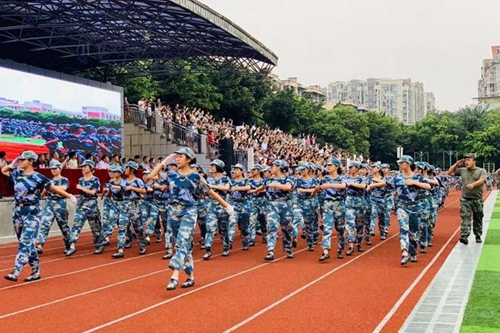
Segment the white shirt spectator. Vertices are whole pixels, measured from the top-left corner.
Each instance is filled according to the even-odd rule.
[[[109,168],[109,164],[107,163],[103,160],[102,160],[98,162],[96,166],[96,169],[107,169]]]

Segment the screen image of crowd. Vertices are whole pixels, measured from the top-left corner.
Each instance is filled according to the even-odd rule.
[[[70,157],[74,155],[83,159],[88,154],[101,157],[105,155],[110,156],[120,154],[121,150],[121,128],[109,126],[101,126],[97,127],[90,124],[82,124],[78,122],[58,124],[52,122],[48,122],[1,118],[0,135],[0,141],[11,146],[16,152],[24,149],[31,149],[39,153],[50,152],[48,153],[56,152],[62,157]],[[38,149],[31,144],[37,140],[44,140],[44,143]]]

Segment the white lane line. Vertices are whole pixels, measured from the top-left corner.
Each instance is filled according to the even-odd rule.
[[[350,264],[361,258],[375,249],[380,246],[387,243],[388,241],[400,234],[395,234],[384,241],[372,247],[368,250],[355,257],[341,265],[329,271],[323,275],[305,285],[273,303],[265,308],[223,332],[226,333],[232,332],[250,322],[265,313],[286,301],[301,292],[319,282],[341,269]]]
[[[118,323],[141,314],[159,307],[172,302],[178,299],[183,298],[192,294],[229,280],[261,268],[286,258],[286,256],[283,256],[273,261],[264,263],[243,271],[234,274],[229,276],[210,283],[206,285],[202,286],[198,288],[172,298],[153,305],[138,311],[125,316],[121,317],[109,322],[93,328],[81,333],[87,333],[94,332]],[[308,249],[305,248],[293,253],[299,253]]]
[[[56,247],[54,248],[48,248],[43,250],[45,254],[48,251],[65,249],[65,247]],[[16,254],[11,254],[13,255],[8,255],[0,256],[0,259],[9,258],[14,258],[18,255]],[[81,243],[78,243],[79,246],[89,244],[93,244],[93,242],[85,242]],[[38,257],[42,258],[44,257],[43,254]],[[17,245],[16,246],[17,248]],[[62,255],[62,252],[61,253]]]
[[[93,266],[83,269],[66,273],[51,276],[35,281],[27,283],[21,283],[1,288],[0,287],[0,291],[11,289],[23,286],[30,284],[38,283],[46,281],[53,279],[72,275],[93,270],[100,268],[118,264],[129,261],[147,257],[160,253],[165,252],[165,248],[160,251],[153,252],[145,255],[140,255],[136,257],[129,258],[117,260],[107,263],[95,266]],[[60,260],[72,260],[65,257]],[[93,254],[93,251],[88,254],[82,255],[82,257],[86,255]],[[239,233],[234,236],[240,235]],[[193,245],[199,245],[197,243]],[[107,250],[106,253],[110,253]],[[57,261],[58,259],[53,260]],[[74,258],[77,256],[73,257]]]
[[[65,257],[61,252],[62,257],[45,261],[40,261],[40,265],[49,263],[56,262],[64,260],[69,260],[81,257],[87,256],[94,253],[92,252],[94,251],[81,251],[83,252],[79,252],[79,254],[75,255],[70,258]],[[12,271],[12,268],[7,268],[5,269],[1,269],[0,272]],[[107,251],[108,253],[110,252],[108,251]]]
[[[416,286],[441,255],[450,243],[456,236],[456,235],[461,228],[457,228],[440,250],[408,288],[394,305],[391,309],[374,330],[373,332],[377,333],[381,332],[384,327],[387,323],[389,321]]]
[[[42,308],[49,306],[69,300],[79,297],[94,293],[114,287],[141,279],[149,277],[157,274],[166,272],[167,268],[159,270],[146,274],[125,280],[90,290],[80,293],[72,295],[41,304],[20,310],[10,313],[5,314],[0,316],[0,319],[3,319],[14,316],[34,310]],[[194,261],[195,262],[205,261],[203,259],[199,259]],[[217,257],[222,255],[222,253],[220,254],[213,255],[213,257]],[[233,252],[241,250],[243,248],[237,248]]]
[[[378,244],[347,262],[333,269],[316,279],[307,284],[275,302],[251,316],[230,328],[222,333],[227,333],[232,332],[241,327],[277,306],[283,303],[294,296],[315,284],[321,281],[332,274],[355,261],[372,251],[383,244],[387,243],[387,241],[399,235],[398,233],[389,238],[385,241]],[[444,208],[448,207],[457,201],[459,200],[455,200]],[[439,256],[442,251],[440,251],[437,256]],[[448,243],[442,248],[444,249]],[[457,233],[455,232],[452,237]]]

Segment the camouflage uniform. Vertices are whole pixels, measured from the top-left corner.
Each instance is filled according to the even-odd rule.
[[[302,217],[305,227],[305,231],[308,237],[306,238],[308,246],[312,246],[315,240],[315,230],[317,233],[318,228],[314,229],[318,219],[317,214],[318,203],[316,199],[309,193],[299,193],[298,190],[301,189],[314,189],[318,184],[317,179],[313,178],[306,179],[302,178],[298,178],[296,183],[297,195],[296,193],[297,198],[298,210],[293,212],[294,214],[294,221],[297,214]],[[294,238],[299,234],[295,230],[296,226],[294,226]]]
[[[330,188],[323,191],[324,197],[324,201],[322,206],[323,216],[323,237],[322,248],[325,250],[331,250],[331,239],[334,226],[337,233],[338,239],[337,252],[341,254],[345,247],[345,189],[336,189]],[[321,180],[321,185],[326,184],[340,184],[344,182],[344,177],[340,176],[335,179],[328,175]]]
[[[207,226],[207,232],[205,240],[205,244],[208,252],[211,249],[216,231],[218,226],[220,235],[222,239],[223,243],[223,250],[225,251],[229,250],[230,246],[229,229],[229,216],[223,207],[213,200],[210,200],[208,207]],[[211,185],[223,186],[230,183],[230,179],[226,176],[222,176],[221,178],[217,179],[213,178],[209,178],[207,182]],[[227,193],[226,191],[213,190],[223,198],[225,198]]]
[[[245,248],[249,246],[250,240],[249,223],[251,206],[247,198],[246,192],[230,191],[228,203],[233,206],[234,210],[233,215],[229,219],[229,238],[231,245],[235,235],[235,227],[237,224],[241,233],[242,243]],[[244,187],[248,185],[248,180],[244,178],[240,181],[237,181],[233,179],[230,182],[230,187]]]
[[[420,200],[421,196],[420,193],[421,189],[416,186],[410,186],[406,185],[406,180],[411,179],[423,183],[429,182],[420,175],[415,173],[411,178],[405,178],[401,173],[394,178],[394,183],[397,193],[398,202],[397,203],[397,213],[400,235],[400,248],[409,252],[411,256],[417,255],[417,242],[419,239],[419,220],[422,210],[424,209]]]
[[[140,203],[139,207],[141,214],[142,225],[146,233],[146,236],[150,236],[154,233],[155,225],[159,217],[159,208],[154,197],[154,188],[155,182],[149,184],[145,183],[144,185],[147,191]]]
[[[68,225],[68,211],[66,198],[49,191],[42,217],[37,243],[43,245],[45,243],[54,220],[55,219],[63,236],[63,241],[66,249],[69,249],[70,229]],[[65,186],[69,188],[69,183],[68,179],[64,177],[60,177],[59,179],[52,179],[51,184],[61,187]]]
[[[461,226],[461,238],[468,238],[471,232],[471,227],[472,225],[472,230],[476,238],[480,238],[482,234],[483,220],[484,215],[483,210],[483,185],[476,187],[471,190],[469,190],[466,186],[481,179],[486,179],[487,177],[486,171],[481,168],[477,167],[471,171],[466,168],[458,168],[455,173],[455,176],[460,176],[462,181],[462,196],[460,200],[460,213],[462,221]]]
[[[256,234],[256,229],[260,229],[262,233],[263,238],[265,238],[267,234],[267,230],[265,212],[265,206],[267,203],[265,199],[265,193],[253,193],[249,200],[251,205],[250,212],[250,242],[255,242]],[[250,189],[254,190],[258,188],[264,184],[264,179],[260,179],[258,182],[253,179],[249,181]]]
[[[348,243],[352,244],[353,243],[360,245],[363,239],[364,226],[366,203],[364,196],[365,190],[352,187],[348,184],[360,184],[365,182],[365,178],[361,176],[354,178],[348,176],[344,178],[344,182],[347,183],[346,194],[346,217],[348,236]]]
[[[369,193],[370,199],[369,204],[370,202],[370,232],[374,232],[376,223],[378,218],[378,223],[379,235],[383,237],[387,236],[386,224],[386,220],[388,216],[390,220],[390,209],[391,208],[387,209],[387,197],[392,194],[386,186],[382,187],[372,188]],[[367,184],[370,185],[375,183],[372,177],[367,179]]]
[[[120,183],[121,190],[123,194],[123,200],[118,202],[118,205],[120,209],[120,213],[118,225],[118,249],[123,249],[127,238],[127,233],[129,233],[129,227],[132,226],[138,238],[140,247],[145,247],[145,242],[144,229],[141,220],[141,213],[139,209],[140,205],[140,194],[134,191],[125,189],[129,186],[139,188],[144,188],[144,183],[140,178],[136,178],[132,181],[122,180]],[[129,239],[131,239],[129,234]]]
[[[268,252],[274,252],[277,240],[278,230],[279,225],[281,225],[283,240],[283,249],[287,252],[291,252],[293,227],[292,228],[293,219],[290,201],[290,192],[286,191],[282,191],[278,189],[268,187],[273,183],[277,183],[283,185],[288,184],[293,186],[293,180],[288,177],[284,176],[280,179],[266,179],[264,185],[266,189],[266,194],[269,202],[267,206],[267,213],[266,211],[268,225],[267,246]]]
[[[172,229],[172,233],[175,240],[175,253],[169,264],[169,269],[178,270],[184,269],[188,275],[192,274],[194,269],[193,264],[192,250],[194,233],[198,210],[198,200],[210,190],[209,186],[203,177],[196,173],[192,173],[186,176],[180,174],[172,170],[168,174],[168,179],[171,202],[169,216],[169,223]]]
[[[31,267],[33,273],[39,273],[40,271],[38,254],[35,247],[35,243],[42,215],[42,211],[40,207],[41,191],[42,188],[49,189],[51,185],[50,180],[44,176],[36,172],[26,176],[21,170],[10,170],[10,178],[14,185],[13,225],[19,244],[18,252],[15,259],[14,273],[17,277],[27,262]]]
[[[107,237],[111,236],[114,230],[115,226],[118,226],[119,219],[121,207],[119,202],[123,201],[123,194],[121,189],[113,189],[112,186],[120,186],[121,180],[117,182],[110,182],[106,184],[109,190],[109,195],[104,199],[108,199],[109,203],[108,210],[103,219],[103,236]]]
[[[97,201],[97,193],[94,195],[90,195],[80,190],[80,196],[76,207],[76,211],[73,224],[71,230],[71,234],[70,243],[77,243],[82,229],[87,220],[93,234],[93,241],[95,246],[98,247],[101,245],[103,239],[102,234],[102,228],[99,207]],[[94,190],[98,191],[100,188],[100,180],[96,177],[93,176],[88,180],[83,177],[80,178],[78,182],[81,186],[89,190]]]

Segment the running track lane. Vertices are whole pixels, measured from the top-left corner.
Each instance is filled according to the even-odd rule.
[[[456,223],[450,223],[437,230],[435,246],[429,254],[420,256],[419,263],[402,268],[399,264],[399,240],[397,235],[370,250],[346,260],[331,259],[327,264],[317,264],[318,250],[314,254],[306,252],[298,255],[294,260],[280,262],[224,282],[223,288],[208,288],[198,293],[193,293],[186,302],[173,302],[146,312],[103,329],[103,331],[124,332],[128,330],[131,322],[141,322],[144,330],[153,329],[164,322],[163,316],[167,313],[172,317],[177,319],[175,324],[176,332],[221,332],[228,328],[241,322],[267,306],[280,300],[329,271],[336,270],[334,273],[237,330],[239,332],[257,332],[262,331],[277,332],[287,327],[289,332],[300,332],[307,330],[322,332],[344,331],[346,327],[355,332],[372,332],[399,297],[420,273],[447,239],[456,229]],[[457,211],[457,201],[450,207],[440,213],[440,221],[446,220]],[[386,281],[384,290],[382,281]]]
[[[216,296],[225,298],[230,301],[237,301],[235,305],[237,309],[241,302],[242,297],[249,295],[259,295],[259,299],[265,300],[265,305],[269,304],[268,299],[269,295],[277,294],[277,296],[282,297],[283,293],[278,293],[282,290],[273,290],[281,286],[276,283],[276,277],[283,275],[287,277],[292,276],[295,274],[299,274],[306,278],[305,283],[309,282],[318,276],[317,271],[320,266],[322,271],[328,271],[332,266],[325,268],[329,264],[323,265],[317,264],[317,258],[319,255],[319,249],[314,254],[306,252],[298,254],[295,260],[286,260],[286,262],[274,263],[270,265],[265,265],[266,269],[273,267],[271,275],[270,273],[270,278],[264,279],[262,288],[257,288],[257,292],[254,293],[254,286],[260,286],[259,281],[259,276],[262,271],[254,270],[256,277],[249,273],[245,276],[243,285],[234,292],[226,292],[231,286],[226,283],[232,284],[232,280],[220,285],[224,287],[224,292],[222,292],[213,287],[207,289],[203,291],[214,291]],[[241,261],[252,261],[256,259],[255,263],[258,264],[262,263],[262,257],[265,253],[265,249],[260,246],[255,248],[253,250],[247,253],[235,253],[229,258],[220,259],[228,262],[220,267],[214,265],[215,260],[207,263],[197,265],[197,272],[203,279],[197,278],[197,282],[202,285],[206,285],[210,280],[211,271],[215,269],[218,271],[226,271],[237,263],[231,261],[233,256],[236,257],[241,256],[235,260],[241,263]],[[159,290],[157,284],[158,284],[158,276],[151,280],[155,281],[151,284],[147,284],[151,286],[143,289],[142,296],[138,298],[139,303],[152,294],[158,296],[157,292],[163,298],[168,295],[182,295],[182,292],[177,291],[171,294],[165,294],[164,288],[166,279],[161,279]],[[104,303],[110,303],[110,298],[105,295],[101,297],[98,295],[93,297],[90,297],[88,301],[84,300],[80,300],[80,302],[87,306],[91,303],[90,308],[98,308],[95,316],[91,318],[95,326],[95,320],[98,320],[99,316],[103,317],[107,317],[108,308],[112,308],[113,304],[107,304],[106,308],[103,310],[98,301],[96,304],[96,300],[102,299]],[[131,310],[130,303],[137,303],[133,301],[137,298],[136,293],[137,289],[142,289],[139,285],[132,289],[132,290],[121,288],[119,293],[117,294],[122,296],[117,298],[121,301],[119,304],[127,303],[126,309],[121,309],[130,313]],[[194,313],[197,307],[203,306],[200,316],[206,317],[203,310],[206,306],[207,301],[206,297],[202,297],[202,301],[198,302],[194,300],[192,295],[188,295],[191,297],[184,297],[189,308],[189,312],[180,312],[183,313]],[[37,314],[37,318],[39,316],[43,319],[38,326],[45,329],[46,324],[51,321],[47,319],[52,316],[46,316],[42,310],[47,310],[45,309],[40,309],[41,313]],[[56,313],[56,317],[64,313],[64,315],[72,315],[67,311],[73,307],[70,303],[69,307],[65,302]],[[231,307],[228,312],[223,312],[226,314],[226,318],[223,318],[222,322],[227,324],[228,321],[223,319],[231,319],[227,316],[231,317],[235,307]],[[146,320],[149,323],[156,316],[151,315],[152,311],[147,313]],[[180,301],[176,301],[171,303],[176,309],[184,303]],[[339,261],[333,258],[330,264],[339,266],[343,261]],[[84,316],[87,317],[84,328],[92,324],[88,320],[89,319],[87,315]],[[127,297],[123,298],[123,295],[127,295],[127,290],[134,296],[132,297]],[[116,325],[109,328],[115,331],[120,325]],[[264,285],[270,280],[274,282],[270,286]],[[364,257],[368,257],[370,253],[366,253],[363,258],[358,259],[360,263]],[[156,317],[156,319],[164,319],[165,316],[161,315]],[[70,326],[74,329],[79,331],[81,327]],[[212,319],[205,323],[209,325],[213,323]],[[396,245],[396,250],[391,252],[397,253],[399,247]],[[190,309],[192,304],[195,303],[194,309]],[[289,294],[289,288],[283,291]],[[207,267],[210,274],[208,274],[205,270]],[[300,288],[300,283],[294,289]],[[129,325],[124,330],[130,330]],[[69,288],[71,291],[71,287],[66,286],[64,289]],[[168,310],[167,307],[163,307],[163,310]],[[88,258],[92,261],[96,257],[91,257],[92,259]],[[236,322],[240,318],[236,318],[236,320],[231,320]],[[156,328],[159,326],[152,325],[152,327]],[[302,271],[298,270],[296,268],[302,268]],[[282,286],[288,286],[285,282]],[[81,314],[82,312],[77,312],[76,315]],[[116,272],[115,268],[110,271]],[[64,330],[68,331],[67,325]],[[224,262],[219,260],[218,264]],[[366,267],[362,270],[366,272]],[[88,312],[87,308],[83,312]],[[399,260],[399,258],[395,258],[394,260]],[[338,263],[333,262],[333,260],[337,261]],[[393,225],[393,233],[395,229]],[[273,270],[277,267],[277,271]],[[58,288],[58,286],[54,286],[54,288]],[[236,295],[241,297],[233,297]],[[214,310],[218,310],[216,306]],[[295,315],[293,319],[297,319]],[[193,331],[191,327],[189,331]],[[70,311],[74,314],[76,312]],[[388,244],[387,242],[382,245]],[[310,269],[307,269],[308,265]],[[49,290],[53,290],[51,287]],[[197,293],[200,295],[203,293]],[[212,306],[208,307],[212,309]],[[61,307],[64,309],[61,311]],[[110,274],[109,272],[105,274]],[[244,275],[241,275],[242,278]],[[301,312],[303,312],[303,308]],[[73,319],[71,319],[72,323]]]

